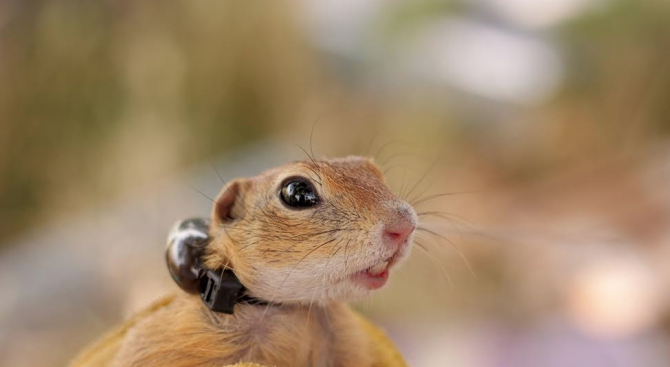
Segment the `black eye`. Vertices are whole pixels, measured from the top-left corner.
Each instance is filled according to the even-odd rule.
[[[316,205],[320,201],[312,185],[308,180],[301,178],[296,178],[294,179],[290,179],[282,186],[280,193],[280,197],[285,204],[292,207],[302,208]]]

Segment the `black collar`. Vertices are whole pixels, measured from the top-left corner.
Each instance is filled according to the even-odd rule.
[[[210,221],[205,219],[191,218],[177,223],[168,236],[168,247],[166,253],[166,263],[171,276],[178,286],[186,292],[194,294],[199,293],[204,304],[212,311],[233,314],[235,304],[242,303],[257,305],[266,305],[275,304],[249,296],[245,287],[231,269],[220,269],[214,270],[206,268],[202,259],[209,240],[208,230],[210,226]]]
[[[202,269],[199,278],[199,291],[201,299],[208,308],[213,311],[229,314],[233,314],[235,304],[240,303],[255,305],[278,305],[274,303],[252,297],[246,294],[246,289],[231,269],[221,270],[211,270]]]

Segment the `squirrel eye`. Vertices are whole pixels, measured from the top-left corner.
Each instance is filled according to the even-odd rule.
[[[285,204],[292,207],[301,208],[310,207],[318,204],[319,199],[312,185],[308,180],[301,178],[297,178],[293,179],[289,179],[283,186],[280,191],[280,197]]]

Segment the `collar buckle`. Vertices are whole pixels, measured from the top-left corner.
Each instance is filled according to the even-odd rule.
[[[220,269],[216,270],[206,269],[202,269],[199,282],[201,300],[209,309],[215,312],[219,312],[229,314],[233,314],[234,306],[243,296],[245,288],[231,269],[224,270]]]

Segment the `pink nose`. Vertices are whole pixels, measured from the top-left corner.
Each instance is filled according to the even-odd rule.
[[[391,225],[387,225],[384,230],[383,237],[384,243],[390,246],[397,247],[403,244],[407,239],[411,235],[415,229],[415,225],[408,221],[404,221]]]

